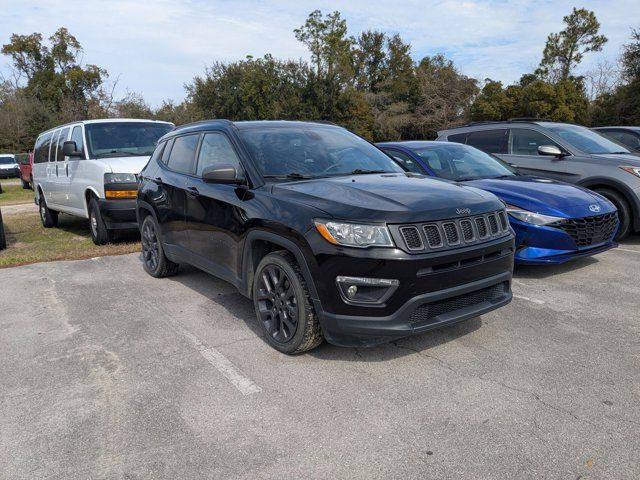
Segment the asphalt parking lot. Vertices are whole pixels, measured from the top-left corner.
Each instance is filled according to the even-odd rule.
[[[0,270],[0,478],[369,478],[514,478],[611,479],[640,478],[640,240],[637,236],[614,251],[559,267],[518,269],[514,282],[515,299],[508,307],[452,327],[372,349],[346,349],[325,345],[303,356],[287,357],[270,348],[261,338],[251,304],[227,284],[190,268],[172,279],[156,280],[143,273],[138,254],[89,260],[39,264]]]

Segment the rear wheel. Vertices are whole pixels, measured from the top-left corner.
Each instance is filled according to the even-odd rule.
[[[149,215],[143,220],[141,231],[142,257],[144,270],[154,277],[159,278],[171,276],[176,274],[180,265],[171,261],[165,255],[160,238],[158,225],[153,216]]]
[[[21,180],[21,184],[23,189],[28,189],[30,188],[30,184],[21,177],[20,180]]]
[[[90,202],[89,209],[89,216],[91,237],[95,245],[104,245],[111,242],[113,239],[113,231],[107,228],[100,211],[97,199],[93,197]]]
[[[258,266],[254,280],[252,295],[256,314],[264,330],[268,343],[281,352],[288,354],[298,354],[316,347],[322,342],[323,337],[318,318],[312,305],[306,284],[295,258],[289,253],[285,251],[270,253],[262,259]]]
[[[608,189],[598,189],[596,192],[608,199],[616,208],[618,212],[619,223],[619,227],[615,237],[617,241],[622,240],[630,234],[632,222],[632,214],[630,206],[624,197],[616,191]]]
[[[39,209],[40,217],[42,224],[45,228],[50,228],[58,226],[58,212],[49,209],[46,204],[46,201],[42,192],[40,192],[39,199]]]

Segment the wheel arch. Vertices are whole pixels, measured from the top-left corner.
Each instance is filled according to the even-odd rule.
[[[89,216],[89,206],[91,199],[92,196],[95,196],[96,200],[100,198],[99,194],[95,188],[89,186],[89,187],[85,188],[85,190],[83,196],[84,206],[84,210],[87,216],[88,219]]]
[[[239,289],[243,295],[250,297],[256,268],[261,259],[267,254],[273,251],[280,250],[286,250],[292,254],[300,267],[313,301],[318,301],[318,295],[314,280],[307,261],[301,248],[294,240],[273,232],[258,230],[250,231],[244,241],[244,247],[242,257],[242,281],[240,282]]]

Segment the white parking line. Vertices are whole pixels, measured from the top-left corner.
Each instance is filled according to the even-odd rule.
[[[618,247],[613,251],[621,251],[633,253],[640,254],[640,251],[628,249]]]
[[[531,302],[537,304],[542,305],[546,303],[542,300],[537,299],[519,295],[515,294],[514,293],[513,297],[519,299]]]
[[[262,388],[245,375],[229,360],[220,352],[214,348],[210,347],[203,343],[200,339],[190,332],[181,327],[178,327],[183,335],[187,338],[206,360],[213,366],[244,395],[248,395],[261,392]]]

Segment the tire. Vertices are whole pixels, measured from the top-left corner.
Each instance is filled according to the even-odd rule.
[[[6,239],[2,216],[1,211],[0,214],[0,251],[5,249],[6,247]]]
[[[611,202],[612,202],[618,211],[619,222],[620,222],[618,230],[615,236],[615,240],[618,241],[622,240],[628,236],[631,232],[632,224],[632,212],[628,202],[621,194],[616,191],[608,189],[599,189],[595,191],[606,198]]]
[[[256,315],[263,328],[267,342],[278,351],[288,354],[298,354],[313,349],[322,343],[323,336],[319,321],[311,302],[307,286],[298,264],[295,259],[288,251],[278,251],[266,255],[260,262],[257,268],[253,283],[252,294]]]
[[[58,219],[59,215],[57,211],[51,210],[47,207],[45,197],[44,199],[44,194],[40,191],[39,200],[39,207],[40,217],[42,224],[45,228],[52,228],[58,226]]]
[[[178,272],[179,264],[170,261],[165,255],[159,233],[159,227],[153,216],[147,215],[142,224],[141,231],[142,257],[144,270],[150,275],[156,278],[162,278],[174,275]]]
[[[101,214],[97,199],[92,196],[89,206],[89,216],[91,237],[95,245],[104,245],[113,241],[113,231],[107,228]]]
[[[21,183],[23,189],[30,189],[30,185],[28,181],[27,183],[22,177],[20,177]]]

